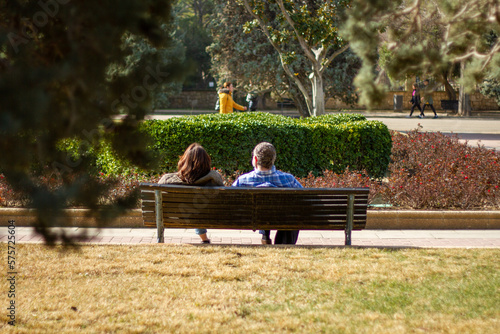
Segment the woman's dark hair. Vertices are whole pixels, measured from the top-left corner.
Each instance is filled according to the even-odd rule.
[[[229,85],[230,87],[232,83],[230,82],[226,82],[223,84],[223,88],[229,88]]]
[[[178,174],[182,181],[192,185],[196,180],[206,175],[210,172],[211,164],[211,158],[202,146],[197,143],[193,143],[186,149],[184,153],[181,157],[178,163]]]

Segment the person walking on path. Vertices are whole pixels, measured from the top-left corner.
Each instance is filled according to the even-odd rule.
[[[248,110],[251,111],[255,111],[257,110],[258,96],[257,92],[253,91],[252,91],[247,94],[246,100],[248,103]]]
[[[297,181],[293,175],[277,170],[274,164],[276,157],[276,149],[271,143],[265,142],[260,142],[254,149],[252,155],[252,164],[255,169],[251,172],[242,175],[231,185],[237,187],[274,187],[297,188],[303,188],[303,186]],[[291,231],[282,231],[278,230],[275,237],[275,244],[296,244],[299,234],[299,230]],[[272,244],[269,230],[262,230],[258,232],[262,235],[262,244]]]
[[[425,79],[427,80],[424,80],[423,94],[424,96],[423,100],[422,115],[423,117],[425,109],[428,104],[434,113],[434,118],[438,118],[438,116],[435,109],[433,105],[433,92],[434,88],[429,86],[429,80]]]
[[[178,163],[178,172],[164,174],[160,179],[158,183],[161,184],[177,184],[184,185],[207,186],[224,186],[223,180],[220,174],[216,171],[211,169],[211,158],[202,146],[197,143],[192,143],[185,151]],[[207,236],[207,229],[195,229],[196,234],[199,235],[203,243],[211,243]]]
[[[233,108],[238,109],[236,110],[246,111],[248,108],[235,103],[232,97],[232,94],[234,90],[234,86],[229,82],[225,82],[223,86],[219,91],[219,96],[220,114],[226,114],[233,113]]]
[[[413,86],[412,98],[410,101],[412,104],[410,115],[407,117],[412,117],[415,107],[418,108],[421,114],[418,117],[420,118],[425,117],[421,108],[420,103],[421,103],[420,98],[420,94],[415,83]]]

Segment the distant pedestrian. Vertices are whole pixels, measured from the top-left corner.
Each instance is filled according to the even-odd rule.
[[[416,106],[416,108],[418,108],[421,114],[418,117],[420,118],[425,117],[422,110],[420,105],[421,101],[420,98],[420,94],[417,88],[417,84],[413,84],[413,88],[412,97],[410,101],[412,104],[410,115],[407,117],[412,117],[413,112]]]
[[[258,96],[257,92],[253,91],[252,91],[247,94],[246,100],[248,103],[248,110],[251,111],[255,111],[257,110]]]
[[[433,105],[433,94],[434,88],[430,86],[429,85],[429,80],[424,80],[423,94],[424,96],[423,100],[422,115],[424,114],[425,109],[428,104],[434,113],[434,118],[438,118],[438,116],[435,109]]]
[[[247,110],[247,107],[242,106],[233,101],[232,94],[233,90],[234,92],[234,87],[232,83],[228,82],[225,82],[223,86],[219,91],[219,97],[220,113],[225,114],[233,113],[233,108],[243,111]]]

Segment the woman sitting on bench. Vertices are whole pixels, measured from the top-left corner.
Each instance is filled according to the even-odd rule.
[[[211,169],[211,158],[202,146],[197,143],[194,143],[189,146],[181,157],[178,163],[178,171],[175,173],[168,173],[163,175],[158,182],[160,184],[174,184],[185,185],[208,186],[224,186],[223,180],[220,174],[216,171]],[[203,243],[211,243],[207,236],[207,229],[196,229],[196,232],[200,237]]]

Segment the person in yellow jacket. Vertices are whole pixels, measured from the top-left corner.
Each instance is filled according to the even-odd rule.
[[[231,82],[225,82],[223,86],[219,91],[219,97],[220,113],[225,114],[233,113],[233,108],[243,111],[247,111],[247,107],[242,106],[233,101],[232,94],[234,88]]]

